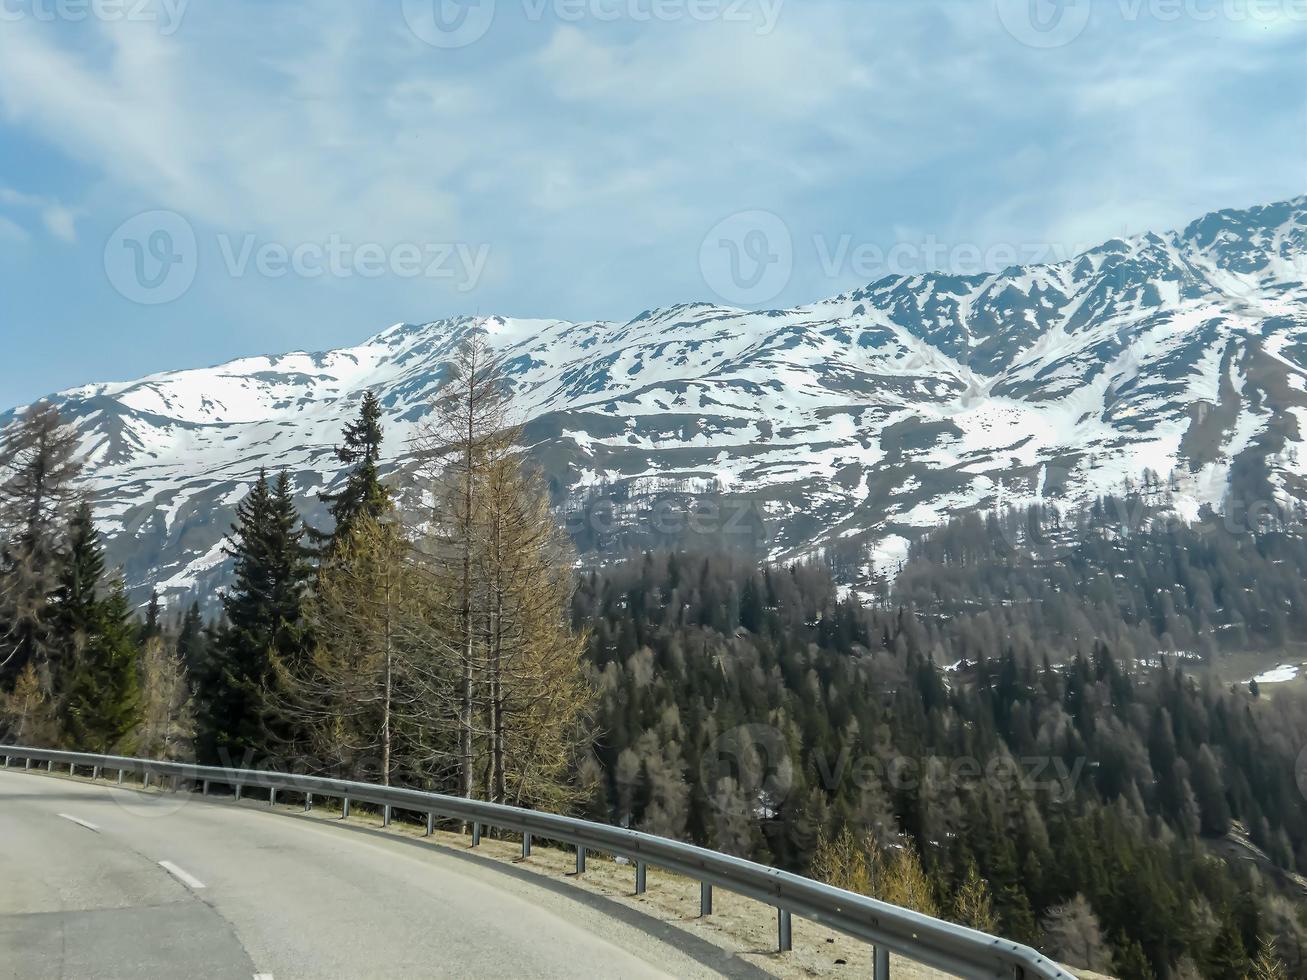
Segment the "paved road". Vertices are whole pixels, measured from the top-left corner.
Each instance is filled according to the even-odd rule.
[[[550,889],[452,855],[440,848],[295,818],[244,805],[180,797],[150,797],[126,790],[25,773],[0,771],[0,980],[99,977],[236,980],[338,977],[644,977],[713,975],[705,964],[629,923]]]

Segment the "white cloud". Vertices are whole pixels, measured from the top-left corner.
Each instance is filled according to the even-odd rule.
[[[571,316],[622,316],[652,303],[705,297],[696,263],[700,235],[731,211],[762,208],[782,214],[797,235],[886,242],[907,228],[953,242],[1084,242],[1188,218],[1208,208],[1270,198],[1301,177],[1302,133],[1285,85],[1304,82],[1304,68],[1291,57],[1303,31],[1276,24],[1276,40],[1241,41],[1240,26],[1095,22],[1076,43],[1052,52],[1024,48],[1003,32],[990,3],[789,2],[772,33],[725,22],[632,25],[513,23],[506,3],[488,37],[460,52],[436,51],[405,32],[401,18],[347,4],[312,10],[234,2],[189,9],[183,28],[167,38],[147,24],[100,24],[61,34],[31,20],[8,24],[0,36],[0,124],[61,151],[92,175],[87,192],[70,189],[34,204],[48,234],[70,243],[92,223],[113,227],[131,211],[166,207],[213,228],[294,244],[339,235],[354,242],[452,241],[493,245],[483,309]],[[800,268],[788,303],[812,299],[848,286]],[[420,316],[447,312],[448,296],[410,291]],[[293,290],[263,286],[243,301],[294,303]],[[1258,84],[1282,97],[1256,102]]]
[[[77,215],[76,211],[57,201],[39,196],[20,192],[0,185],[0,206],[8,206],[15,209],[37,211],[48,233],[63,242],[72,244],[77,241],[75,224]],[[29,236],[23,231],[24,240]],[[19,227],[11,221],[11,227]]]

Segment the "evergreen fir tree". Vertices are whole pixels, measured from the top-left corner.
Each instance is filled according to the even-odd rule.
[[[76,750],[96,752],[127,751],[140,720],[140,696],[138,670],[140,652],[131,620],[131,610],[120,580],[113,583],[107,596],[101,594],[105,568],[102,550],[87,502],[81,503],[70,521],[67,544],[59,560],[58,585],[53,601],[54,611],[50,639],[59,710],[65,741]]]
[[[350,468],[346,475],[344,486],[337,492],[320,494],[319,498],[327,504],[334,521],[334,530],[329,534],[313,532],[314,539],[329,541],[328,549],[333,548],[346,538],[354,522],[362,515],[374,520],[383,518],[391,505],[390,491],[379,480],[377,468],[383,436],[380,404],[373,391],[366,391],[363,396],[358,417],[344,426],[343,443],[334,450],[338,460]]]
[[[193,601],[184,614],[178,633],[175,650],[188,674],[193,677],[201,668],[207,654],[206,632],[198,601]]]
[[[139,641],[142,645],[150,639],[161,636],[163,628],[160,621],[161,613],[161,605],[158,590],[153,589],[146,612],[146,618],[139,631]]]
[[[274,659],[295,668],[303,661],[307,643],[302,612],[311,573],[302,542],[303,532],[287,476],[284,471],[271,487],[264,472],[237,510],[237,522],[228,538],[227,554],[234,560],[233,588],[221,598],[226,616],[211,657],[197,670],[197,751],[202,761],[235,765],[248,755],[264,753],[286,737],[269,709],[276,695],[270,688]]]
[[[134,750],[136,733],[141,720],[141,695],[139,681],[140,650],[137,644],[130,605],[121,581],[114,581],[107,597],[97,603],[95,629],[74,669],[67,691],[66,735],[70,744],[81,750],[95,752],[129,754]]]
[[[137,673],[139,653],[129,605],[120,582],[115,582],[107,596],[102,595],[105,570],[103,554],[88,502],[80,503],[69,524],[67,542],[58,562],[58,586],[53,597],[49,639],[57,709],[66,742],[81,751],[111,751],[126,749],[140,718],[140,697]]]

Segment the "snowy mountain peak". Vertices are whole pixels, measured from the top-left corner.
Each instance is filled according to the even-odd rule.
[[[51,397],[79,429],[102,524],[132,587],[211,591],[225,576],[220,544],[235,505],[260,467],[289,469],[311,522],[323,519],[315,496],[338,476],[332,448],[365,390],[378,391],[386,412],[387,454],[402,466],[408,439],[429,410],[450,355],[469,332],[482,331],[505,358],[527,436],[563,503],[607,493],[620,502],[621,520],[638,526],[654,500],[705,493],[750,513],[736,541],[724,526],[708,530],[727,543],[761,544],[772,557],[786,557],[843,542],[868,540],[890,561],[905,537],[961,509],[1034,499],[1081,499],[1113,489],[1147,469],[1174,476],[1176,506],[1183,511],[1303,497],[1307,480],[1297,449],[1307,415],[1307,196],[1288,201],[1204,215],[1181,230],[1115,239],[1064,261],[969,277],[939,273],[888,277],[854,292],[793,310],[753,312],[699,302],[646,311],[624,323],[460,316],[423,324],[395,324],[353,348],[240,359],[210,368],[166,372],[131,382],[85,385]],[[582,549],[602,545],[616,532],[583,527],[576,537]]]

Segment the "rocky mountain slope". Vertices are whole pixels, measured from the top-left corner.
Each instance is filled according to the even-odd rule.
[[[872,541],[882,565],[902,555],[904,537],[959,510],[1034,499],[1083,500],[1151,470],[1175,481],[1175,509],[1190,516],[1205,504],[1241,512],[1263,500],[1307,497],[1307,461],[1299,452],[1307,395],[1307,197],[1251,209],[1207,214],[1181,231],[1107,242],[1068,261],[977,276],[933,274],[886,278],[850,294],[790,310],[752,312],[699,303],[644,313],[627,323],[483,318],[396,325],[351,349],[240,359],[217,367],[161,373],[134,382],[85,385],[50,397],[79,429],[110,550],[134,588],[211,595],[226,573],[220,545],[235,505],[261,467],[289,470],[311,520],[322,517],[315,496],[337,476],[331,447],[365,389],[376,389],[387,411],[387,451],[401,471],[409,437],[428,411],[450,352],[470,330],[486,330],[510,367],[519,416],[583,550],[688,532],[789,558],[840,541]],[[691,500],[699,508],[689,521],[680,510]]]

